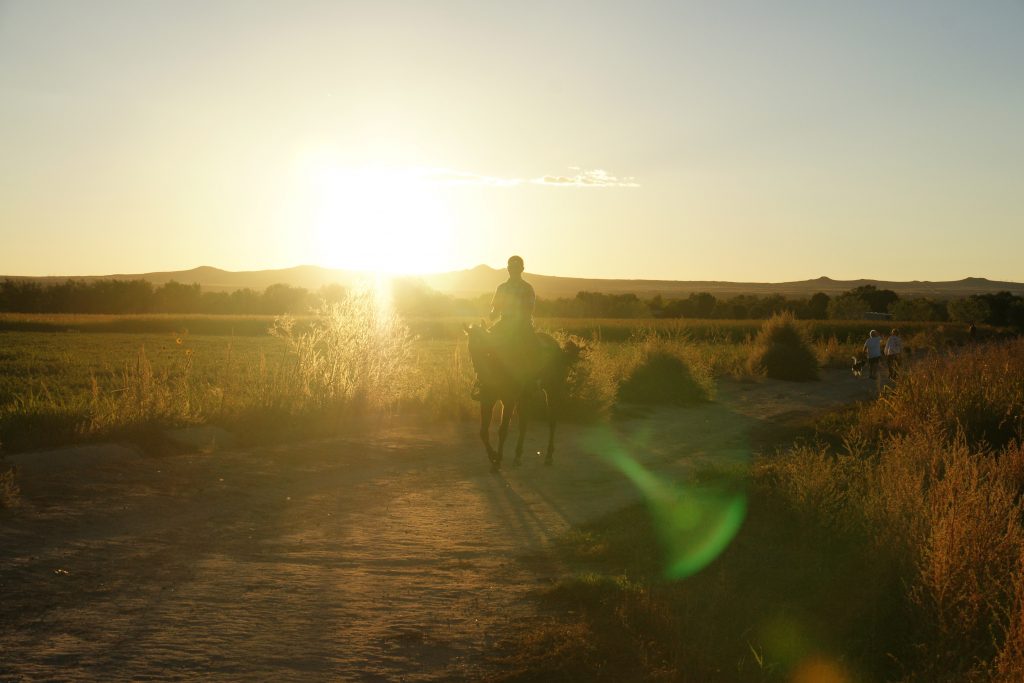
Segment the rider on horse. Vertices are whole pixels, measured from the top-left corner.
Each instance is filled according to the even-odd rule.
[[[536,299],[533,287],[522,278],[524,263],[522,257],[515,255],[509,258],[507,264],[509,279],[498,286],[492,301],[490,319],[500,318],[491,329],[497,338],[508,341],[512,344],[533,338],[533,315]]]
[[[499,285],[492,300],[490,318],[499,320],[490,328],[491,354],[501,361],[507,372],[530,373],[535,360],[538,344],[533,324],[533,315],[536,299],[533,287],[522,278],[524,262],[521,256],[513,255],[507,261],[508,280]],[[479,377],[473,391],[473,398],[479,397]]]

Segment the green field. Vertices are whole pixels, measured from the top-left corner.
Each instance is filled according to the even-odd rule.
[[[459,419],[474,413],[467,394],[474,378],[461,327],[470,320],[454,318],[399,320],[391,316],[389,337],[367,338],[361,317],[377,314],[354,310],[333,320],[333,335],[350,345],[329,360],[306,348],[307,360],[283,338],[270,333],[276,319],[270,316],[148,315],[144,316],[0,314],[0,442],[8,452],[92,439],[153,432],[161,426],[209,423],[240,427],[246,423],[304,425],[365,409]],[[715,377],[749,375],[748,362],[760,324],[755,321],[539,319],[537,328],[558,335],[575,335],[589,342],[585,386],[578,382],[574,416],[585,418],[607,413],[617,387],[644,340],[660,340]],[[822,366],[846,366],[872,323],[844,321],[799,321]],[[919,323],[904,327],[903,338],[910,349],[933,351],[963,342],[963,331],[943,324]],[[348,372],[345,365],[361,366],[364,378],[345,377],[346,387],[308,385],[317,373],[308,362],[324,363],[330,360],[336,377]],[[292,342],[308,337],[318,324],[315,315],[293,320]],[[365,365],[368,361],[390,370],[387,379]],[[402,368],[395,366],[395,356],[401,356]],[[305,385],[296,378],[306,371]]]

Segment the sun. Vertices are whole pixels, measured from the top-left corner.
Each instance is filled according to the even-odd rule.
[[[324,167],[313,175],[313,208],[310,244],[315,261],[328,266],[376,273],[407,274],[438,272],[450,267],[453,242],[452,216],[441,189],[416,169],[362,167],[358,168]]]

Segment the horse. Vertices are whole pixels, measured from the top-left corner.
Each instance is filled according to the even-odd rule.
[[[582,346],[578,340],[571,338],[563,346],[549,334],[534,332],[515,338],[505,338],[495,334],[481,321],[480,325],[463,326],[468,338],[469,351],[480,382],[480,436],[493,469],[499,469],[503,458],[503,450],[512,416],[517,413],[519,431],[515,451],[514,465],[520,465],[531,402],[544,408],[548,424],[548,443],[544,461],[545,465],[553,465],[554,443],[557,417],[566,398],[568,369],[578,359]],[[500,401],[502,407],[497,449],[491,447],[490,428],[494,405]]]

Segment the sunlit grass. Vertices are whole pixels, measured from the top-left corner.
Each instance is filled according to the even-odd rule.
[[[108,437],[152,438],[162,427],[212,423],[249,434],[278,429],[299,436],[332,429],[354,413],[372,411],[436,419],[464,419],[475,415],[477,406],[470,397],[474,376],[462,331],[463,318],[400,319],[374,296],[357,305],[357,293],[338,308],[289,319],[287,335],[273,336],[274,316],[158,315],[0,314],[0,444],[9,451]],[[587,341],[587,349],[569,374],[569,399],[561,418],[592,421],[610,417],[619,402],[641,399],[676,402],[665,396],[652,396],[641,376],[655,356],[685,369],[702,398],[713,396],[715,377],[749,377],[748,365],[759,321],[540,319],[537,326],[562,338],[575,333]],[[821,363],[841,367],[859,350],[866,325],[860,322],[803,321]],[[958,339],[941,325],[925,324],[904,331],[904,339],[922,349],[946,349]]]
[[[1014,436],[978,426],[1020,424],[1019,390],[1024,384],[1024,340],[960,350],[958,354],[933,354],[905,374],[896,389],[856,411],[845,410],[820,422],[819,428],[836,432],[827,440],[765,450],[743,485],[749,505],[744,525],[718,558],[681,582],[665,571],[688,532],[666,524],[665,509],[671,513],[689,490],[640,470],[635,473],[647,495],[645,503],[565,535],[556,554],[567,570],[540,599],[563,616],[522,639],[522,653],[510,659],[508,680],[538,680],[550,674],[564,680],[919,681],[1020,681],[1024,672],[1024,459],[1019,428]],[[691,508],[704,499],[701,492],[721,490],[720,476],[689,483]],[[639,467],[626,458],[627,470]]]

